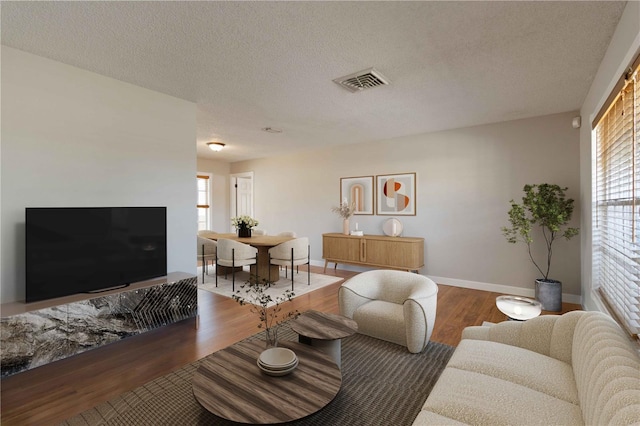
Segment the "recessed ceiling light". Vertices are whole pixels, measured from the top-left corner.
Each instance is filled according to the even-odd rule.
[[[283,130],[270,127],[269,127],[262,128],[263,131],[271,133],[282,133],[282,131]]]
[[[220,142],[209,142],[207,144],[210,149],[217,152],[222,150],[225,146],[225,144]]]

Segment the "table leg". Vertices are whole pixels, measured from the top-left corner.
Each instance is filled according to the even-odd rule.
[[[341,339],[327,340],[313,339],[305,336],[299,335],[299,342],[312,346],[331,356],[331,357],[337,365],[340,370],[341,368]]]

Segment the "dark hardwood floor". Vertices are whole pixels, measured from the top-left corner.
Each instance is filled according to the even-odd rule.
[[[199,291],[200,322],[197,330],[193,320],[184,321],[90,351],[3,379],[0,383],[1,425],[45,425],[54,424],[220,349],[258,332],[256,316],[250,312],[248,306],[241,306],[233,300],[205,291]],[[480,324],[484,321],[499,322],[507,318],[495,308],[496,293],[439,285],[438,306],[432,341],[457,346],[463,327]],[[293,308],[301,312],[311,309],[327,312],[338,313],[337,291],[343,281],[294,299]],[[348,271],[328,269],[326,273],[347,279],[356,274]],[[563,312],[580,309],[579,305],[563,304]],[[312,266],[312,271],[322,273],[322,268]]]

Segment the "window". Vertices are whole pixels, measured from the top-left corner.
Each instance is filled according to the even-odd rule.
[[[609,307],[631,334],[637,336],[640,328],[640,145],[640,55],[611,95],[594,121],[596,138],[593,209],[593,281]]]
[[[197,211],[198,231],[203,230],[208,230],[210,222],[210,176],[206,175],[197,175]]]

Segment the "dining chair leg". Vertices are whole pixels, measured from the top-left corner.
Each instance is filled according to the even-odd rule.
[[[206,259],[204,255],[204,243],[202,246],[202,267],[202,282],[204,285],[204,279],[206,264]]]
[[[232,249],[232,292],[235,293],[235,249]]]
[[[215,286],[218,287],[218,270],[217,272],[218,261],[217,252],[216,255],[216,262],[215,279]]]
[[[291,279],[292,283],[292,291],[294,291],[294,272],[293,274],[294,268],[294,250],[292,246],[291,251],[291,261],[292,269],[291,267],[292,272],[291,276],[293,277]]]
[[[310,285],[310,245],[308,245],[308,260],[307,264],[308,274],[308,285]]]

